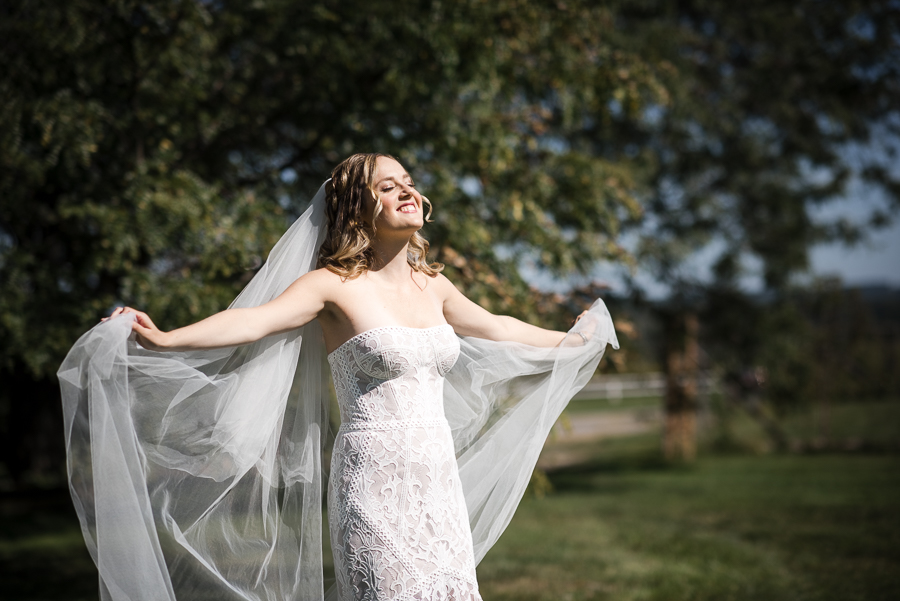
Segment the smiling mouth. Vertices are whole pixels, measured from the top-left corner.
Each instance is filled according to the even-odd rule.
[[[409,205],[404,205],[399,208],[398,211],[406,213],[413,213],[417,212],[417,207],[413,204],[407,204]]]

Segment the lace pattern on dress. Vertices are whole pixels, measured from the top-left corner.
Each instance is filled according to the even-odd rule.
[[[334,447],[329,495],[329,518],[339,596],[341,600],[435,600],[480,601],[477,586],[471,534],[450,431],[443,409],[443,377],[456,361],[460,343],[449,325],[421,329],[392,326],[367,331],[347,341],[329,355],[342,421]]]

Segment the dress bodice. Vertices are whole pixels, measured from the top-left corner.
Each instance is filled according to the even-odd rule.
[[[473,546],[463,490],[459,477],[452,436],[443,405],[444,377],[459,357],[460,342],[449,324],[425,329],[391,326],[369,330],[353,337],[328,355],[343,422],[335,438],[329,485],[329,523],[339,598],[343,601],[436,600],[481,601],[477,588]]]
[[[459,352],[459,341],[449,324],[424,329],[398,326],[389,326],[372,329],[351,338],[328,355],[344,428],[367,427],[384,422],[444,419],[442,396],[444,376],[456,362]]]

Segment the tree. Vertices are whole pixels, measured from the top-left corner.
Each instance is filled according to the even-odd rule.
[[[435,221],[425,229],[435,257],[472,298],[492,310],[535,320],[548,306],[519,273],[523,259],[560,274],[590,270],[598,259],[629,262],[618,238],[628,223],[647,234],[636,257],[678,288],[693,284],[678,268],[684,255],[715,238],[726,245],[715,272],[722,286],[734,286],[747,251],[763,261],[766,284],[775,290],[803,265],[806,247],[831,235],[856,236],[852,228],[814,224],[805,208],[840,192],[850,172],[840,169],[840,145],[863,141],[879,123],[888,128],[897,85],[896,30],[891,1],[732,4],[723,1],[598,3],[585,0],[321,1],[71,0],[17,0],[0,6],[0,42],[5,57],[0,85],[0,339],[3,463],[20,478],[37,469],[30,457],[52,454],[57,406],[53,373],[74,339],[118,302],[146,308],[163,328],[181,325],[224,307],[336,162],[353,152],[377,150],[398,155],[436,204]],[[870,164],[858,175],[897,191],[886,170]],[[826,182],[804,176],[824,170]]]
[[[746,297],[740,278],[756,271],[768,310],[775,315],[788,313],[794,277],[805,270],[810,246],[828,240],[859,241],[869,228],[885,224],[900,202],[900,180],[888,167],[898,148],[900,83],[900,13],[893,1],[823,2],[814,0],[785,3],[772,0],[738,5],[723,1],[698,0],[681,2],[646,2],[623,7],[618,22],[647,61],[670,66],[659,70],[672,101],[649,112],[643,121],[626,120],[614,132],[614,145],[626,138],[646,159],[650,191],[645,198],[646,219],[637,224],[641,241],[637,253],[640,265],[673,291],[665,309],[675,331],[696,312],[720,323],[724,315],[735,316],[728,326],[707,330],[707,335],[722,334],[729,340],[707,340],[719,349],[718,362],[751,365],[767,356],[763,345],[789,344],[797,328],[777,328],[764,310],[736,315],[718,301]],[[880,207],[873,193],[869,220],[858,223],[814,220],[810,209],[847,194],[853,179],[882,191],[889,204]],[[716,255],[711,276],[698,275],[691,259],[701,250]],[[875,148],[871,153],[858,152],[860,147]]]
[[[58,404],[53,373],[73,340],[118,302],[141,306],[164,328],[180,325],[223,308],[335,163],[352,152],[377,150],[397,154],[436,202],[435,223],[427,228],[436,259],[447,262],[449,274],[485,307],[534,319],[539,301],[516,271],[518,257],[530,253],[552,268],[571,269],[623,254],[615,240],[620,220],[638,213],[635,166],[624,154],[594,152],[587,135],[610,120],[614,100],[635,118],[645,102],[666,100],[654,67],[622,45],[610,11],[587,2],[391,2],[262,0],[255,2],[47,0],[4,3],[0,31],[5,58],[0,89],[0,277],[4,282],[0,311],[4,463],[19,481],[40,464],[59,464]]]

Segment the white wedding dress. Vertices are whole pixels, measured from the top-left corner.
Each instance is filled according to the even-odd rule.
[[[444,413],[443,397],[444,377],[458,359],[460,344],[449,324],[425,329],[390,326],[372,329],[350,339],[328,356],[343,421],[334,444],[329,491],[329,516],[339,600],[380,600],[479,601],[471,532],[450,427]]]
[[[240,347],[162,354],[140,348],[132,334],[131,315],[100,323],[78,339],[58,371],[62,395],[70,489],[88,549],[98,568],[102,601],[323,601],[326,597],[322,557],[323,448],[328,428],[329,393],[324,374],[324,342],[317,322]],[[479,600],[474,568],[507,527],[525,490],[546,437],[569,400],[589,380],[608,345],[618,347],[612,321],[603,301],[597,300],[555,349],[457,336],[448,325],[423,330],[393,327],[373,329],[349,340],[329,356],[343,423],[335,441],[329,486],[330,526],[340,599]],[[324,184],[307,210],[278,242],[264,265],[231,306],[256,307],[277,297],[294,281],[314,268],[325,230]]]

